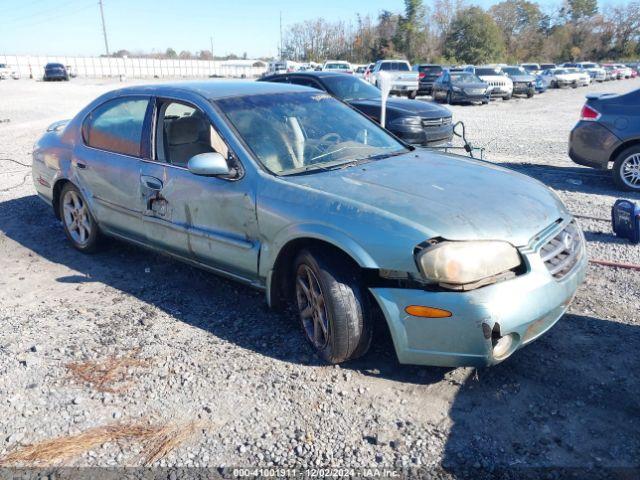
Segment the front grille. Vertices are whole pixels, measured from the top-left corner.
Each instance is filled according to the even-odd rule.
[[[506,86],[506,82],[498,81],[491,81],[487,82],[490,85],[488,86],[497,87],[501,87]]]
[[[423,118],[422,121],[422,126],[425,127],[437,127],[451,124],[452,122],[452,118],[450,117],[444,117],[440,118]]]
[[[466,89],[465,92],[466,94],[471,95],[481,95],[485,93],[485,89],[480,88],[478,89]]]
[[[569,273],[582,257],[584,249],[582,232],[574,219],[564,229],[542,246],[540,253],[542,259],[551,275],[558,280],[562,279]]]

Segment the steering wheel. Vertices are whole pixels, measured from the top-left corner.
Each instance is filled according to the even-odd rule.
[[[341,141],[341,137],[338,133],[334,132],[330,132],[319,139],[319,143],[331,143],[336,144],[340,142]]]

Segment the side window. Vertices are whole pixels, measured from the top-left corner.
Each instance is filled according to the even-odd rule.
[[[194,156],[202,153],[215,152],[219,153],[233,163],[228,146],[211,124],[209,120],[203,112],[189,105],[178,102],[164,102],[158,110],[158,118],[156,130],[156,160],[180,167],[186,167],[190,159]],[[238,170],[238,166],[234,164],[229,167]]]
[[[100,106],[90,113],[83,125],[83,136],[86,144],[94,148],[131,156],[139,157],[143,126],[148,104],[148,99],[130,98],[122,98],[109,101]]]

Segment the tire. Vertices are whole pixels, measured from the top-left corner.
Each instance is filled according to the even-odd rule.
[[[82,194],[74,184],[67,183],[63,188],[60,194],[60,198],[58,207],[60,216],[66,236],[74,248],[84,253],[93,253],[98,249],[101,236],[97,222],[89,210],[88,205]]]
[[[619,153],[615,159],[612,172],[614,183],[621,189],[629,191],[640,192],[640,146],[636,145],[628,148]]]
[[[501,100],[505,101],[509,101],[512,97],[512,95],[508,95],[501,98],[503,99]]]
[[[489,104],[489,100],[483,100],[482,103],[482,105],[487,105]]]
[[[556,89],[559,88],[557,81],[556,82],[555,80],[550,83],[550,88]]]
[[[367,311],[366,296],[360,285],[359,275],[340,257],[334,253],[315,249],[301,251],[296,258],[293,267],[294,300],[305,336],[315,349],[320,357],[329,363],[336,364],[364,355],[368,350],[372,336],[372,327],[365,317]]]
[[[527,98],[531,98],[534,97],[535,93],[535,91],[533,91],[529,90],[527,93]]]
[[[453,103],[451,91],[448,91],[446,95],[446,103],[450,105],[453,105]]]
[[[409,92],[407,96],[410,99],[416,99],[418,92],[414,90],[414,91]]]

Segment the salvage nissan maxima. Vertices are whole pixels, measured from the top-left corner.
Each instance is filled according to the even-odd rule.
[[[206,82],[131,87],[103,94],[69,121],[52,124],[33,149],[33,179],[38,194],[52,207],[73,247],[85,253],[95,251],[104,237],[115,237],[167,253],[186,262],[264,290],[270,306],[281,308],[291,303],[298,312],[304,334],[323,359],[335,364],[365,354],[372,338],[372,319],[380,312],[387,322],[400,363],[448,366],[497,364],[547,331],[565,312],[584,276],[587,262],[582,231],[556,195],[534,179],[484,162],[407,145],[352,108],[324,92],[300,86],[263,82]]]

